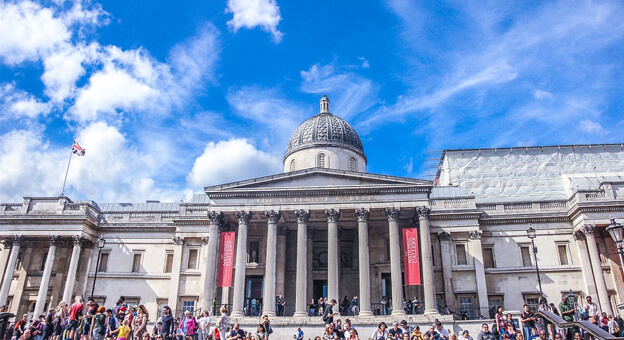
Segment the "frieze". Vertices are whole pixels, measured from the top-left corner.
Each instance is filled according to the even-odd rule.
[[[308,197],[304,196],[292,197],[274,197],[256,198],[254,203],[261,204],[285,204],[308,203],[336,203],[359,202],[371,202],[382,201],[379,197],[371,195],[345,195],[343,196],[314,196]]]

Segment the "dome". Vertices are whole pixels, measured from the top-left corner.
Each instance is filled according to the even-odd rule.
[[[361,141],[355,129],[348,123],[344,120],[329,113],[329,99],[324,95],[320,102],[321,109],[319,114],[308,119],[299,126],[291,136],[284,159],[294,152],[304,149],[322,146],[331,146],[349,149],[365,157]]]

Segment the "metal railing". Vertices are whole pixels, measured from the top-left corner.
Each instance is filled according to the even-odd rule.
[[[577,328],[582,330],[585,338],[589,335],[595,339],[607,340],[624,339],[621,337],[617,337],[605,331],[601,328],[586,320],[580,321],[565,321],[559,316],[551,312],[547,311],[541,311],[534,314],[547,320],[559,328],[568,329],[577,329]]]

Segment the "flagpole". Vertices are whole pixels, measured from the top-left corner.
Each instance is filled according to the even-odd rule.
[[[70,156],[69,158],[67,167],[66,172],[64,179],[62,190],[60,196],[63,197],[64,195],[64,190],[66,183],[67,176],[73,153],[73,146],[71,150],[70,148]]]

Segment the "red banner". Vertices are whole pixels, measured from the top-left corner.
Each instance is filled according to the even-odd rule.
[[[421,280],[420,263],[418,229],[416,228],[403,228],[403,242],[404,256],[405,278],[405,285],[421,285]]]
[[[234,256],[235,232],[222,232],[221,235],[220,244],[219,265],[218,269],[217,286],[220,287],[230,287],[232,284],[232,276]]]

